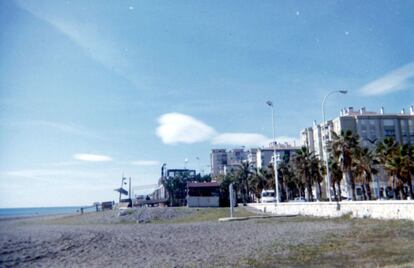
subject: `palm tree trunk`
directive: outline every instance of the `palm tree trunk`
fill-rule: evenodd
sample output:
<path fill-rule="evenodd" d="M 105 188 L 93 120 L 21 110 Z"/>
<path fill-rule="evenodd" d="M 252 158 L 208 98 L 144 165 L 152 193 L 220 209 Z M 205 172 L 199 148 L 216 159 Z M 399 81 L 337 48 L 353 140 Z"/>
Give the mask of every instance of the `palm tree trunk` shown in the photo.
<path fill-rule="evenodd" d="M 351 184 L 352 200 L 355 201 L 356 201 L 356 197 L 355 184 L 355 180 L 353 179 L 351 170 L 349 169 L 347 173 L 347 175 L 349 178 L 349 180 Z"/>
<path fill-rule="evenodd" d="M 342 195 L 341 197 L 342 192 L 341 194 L 341 188 L 340 181 L 337 182 L 338 188 L 338 201 L 342 201 Z"/>
<path fill-rule="evenodd" d="M 395 185 L 395 179 L 396 181 L 394 174 L 392 177 L 392 187 L 395 201 L 396 199 L 397 201 L 398 189 Z"/>
<path fill-rule="evenodd" d="M 248 199 L 249 195 L 248 186 L 247 178 L 244 183 L 243 182 L 244 186 L 243 202 L 243 206 L 247 206 Z"/>
<path fill-rule="evenodd" d="M 361 184 L 362 192 L 364 200 L 367 200 L 365 188 L 365 187 L 364 183 L 362 186 Z"/>
<path fill-rule="evenodd" d="M 309 202 L 313 201 L 312 187 L 310 179 L 308 179 L 307 182 L 307 187 L 308 197 L 308 201 L 311 201 Z"/>
<path fill-rule="evenodd" d="M 285 183 L 285 193 L 286 193 L 285 197 L 285 201 L 288 201 L 289 199 L 289 189 L 287 183 Z"/>
<path fill-rule="evenodd" d="M 410 196 L 411 200 L 414 200 L 414 195 L 413 191 L 412 180 L 411 175 L 408 179 L 407 183 L 408 185 Z"/>
<path fill-rule="evenodd" d="M 305 196 L 303 186 L 302 185 L 298 185 L 299 195 L 300 197 L 304 196 L 303 197 Z"/>
<path fill-rule="evenodd" d="M 332 186 L 333 188 L 334 197 L 335 201 L 338 201 L 336 190 L 335 184 L 334 182 Z"/>
<path fill-rule="evenodd" d="M 372 200 L 372 197 L 370 185 L 369 183 L 366 183 L 367 194 L 368 200 Z"/>
<path fill-rule="evenodd" d="M 399 198 L 400 200 L 404 200 L 404 195 L 402 186 L 399 186 L 398 189 L 399 194 Z"/>
<path fill-rule="evenodd" d="M 318 193 L 317 194 L 317 200 L 319 200 L 320 202 L 321 198 L 321 187 L 320 182 L 317 182 Z"/>

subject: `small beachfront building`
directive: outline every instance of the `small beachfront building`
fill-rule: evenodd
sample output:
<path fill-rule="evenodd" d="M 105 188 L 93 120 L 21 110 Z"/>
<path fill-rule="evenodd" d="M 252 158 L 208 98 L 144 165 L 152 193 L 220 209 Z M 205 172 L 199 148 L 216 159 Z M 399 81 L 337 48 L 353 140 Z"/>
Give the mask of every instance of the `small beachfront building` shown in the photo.
<path fill-rule="evenodd" d="M 219 207 L 220 188 L 220 184 L 217 182 L 187 182 L 187 207 Z"/>

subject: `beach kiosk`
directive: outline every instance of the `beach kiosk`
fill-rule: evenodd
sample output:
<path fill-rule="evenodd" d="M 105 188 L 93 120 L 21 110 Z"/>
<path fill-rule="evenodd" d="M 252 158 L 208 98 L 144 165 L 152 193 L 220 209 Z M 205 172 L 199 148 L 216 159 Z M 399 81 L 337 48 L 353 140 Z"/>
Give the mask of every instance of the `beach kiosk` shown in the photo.
<path fill-rule="evenodd" d="M 218 182 L 187 182 L 187 207 L 219 207 L 220 185 Z"/>

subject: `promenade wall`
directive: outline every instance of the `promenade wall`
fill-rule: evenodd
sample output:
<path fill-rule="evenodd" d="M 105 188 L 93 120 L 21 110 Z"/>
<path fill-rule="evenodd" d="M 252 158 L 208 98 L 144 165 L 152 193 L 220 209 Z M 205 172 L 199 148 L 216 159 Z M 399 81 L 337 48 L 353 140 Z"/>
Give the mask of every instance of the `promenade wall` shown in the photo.
<path fill-rule="evenodd" d="M 265 212 L 277 215 L 290 215 L 295 214 L 311 216 L 326 217 L 339 217 L 345 215 L 350 215 L 356 218 L 392 219 L 401 219 L 414 220 L 414 200 L 395 201 L 388 200 L 386 201 L 357 201 L 327 202 L 301 202 L 281 203 L 277 204 L 273 203 L 250 203 L 249 206 Z"/>

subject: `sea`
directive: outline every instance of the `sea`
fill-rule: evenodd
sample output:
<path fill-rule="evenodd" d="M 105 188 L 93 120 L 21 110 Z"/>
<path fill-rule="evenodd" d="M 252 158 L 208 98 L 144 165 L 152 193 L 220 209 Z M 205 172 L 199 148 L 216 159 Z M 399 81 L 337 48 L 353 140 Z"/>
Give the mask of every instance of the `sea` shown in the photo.
<path fill-rule="evenodd" d="M 48 215 L 67 214 L 79 214 L 82 206 L 70 207 L 44 207 L 22 208 L 0 208 L 0 218 L 13 218 L 21 217 L 44 216 Z M 85 212 L 95 211 L 96 207 L 89 207 L 84 209 L 84 213 Z"/>

